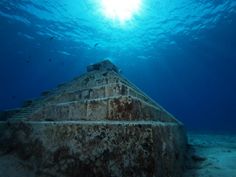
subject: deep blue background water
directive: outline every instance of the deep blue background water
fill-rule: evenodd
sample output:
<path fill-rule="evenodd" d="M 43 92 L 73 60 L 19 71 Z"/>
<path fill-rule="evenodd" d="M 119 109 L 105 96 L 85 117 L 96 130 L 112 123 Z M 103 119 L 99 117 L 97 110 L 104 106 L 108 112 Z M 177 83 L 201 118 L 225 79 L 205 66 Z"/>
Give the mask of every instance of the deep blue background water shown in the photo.
<path fill-rule="evenodd" d="M 123 75 L 135 84 L 185 124 L 189 130 L 217 131 L 236 131 L 236 70 L 236 0 L 181 0 L 177 1 L 161 0 L 143 0 L 141 12 L 124 24 L 107 19 L 102 15 L 98 0 L 49 0 L 22 0 L 18 1 L 0 0 L 0 110 L 8 109 L 20 106 L 23 100 L 38 97 L 41 92 L 53 88 L 60 83 L 70 80 L 74 77 L 84 73 L 87 65 L 108 58 L 123 70 Z"/>

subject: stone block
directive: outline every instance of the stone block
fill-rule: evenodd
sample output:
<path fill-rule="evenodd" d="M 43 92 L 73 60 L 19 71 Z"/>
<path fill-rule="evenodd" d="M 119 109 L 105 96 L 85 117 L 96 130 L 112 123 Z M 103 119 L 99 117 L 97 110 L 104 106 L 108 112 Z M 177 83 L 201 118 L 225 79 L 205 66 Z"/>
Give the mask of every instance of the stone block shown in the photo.
<path fill-rule="evenodd" d="M 102 61 L 102 62 L 90 65 L 87 67 L 87 72 L 96 71 L 102 71 L 104 70 L 109 71 L 113 71 L 118 72 L 118 68 L 108 60 L 106 60 Z"/>
<path fill-rule="evenodd" d="M 87 114 L 86 119 L 89 120 L 105 120 L 107 117 L 107 113 L 108 101 L 103 99 L 102 100 L 100 99 L 95 100 L 97 99 L 93 100 L 87 101 Z"/>
<path fill-rule="evenodd" d="M 184 154 L 184 150 L 186 142 L 183 127 L 172 123 L 159 123 L 151 121 L 141 122 L 143 121 L 78 121 L 74 122 L 32 122 L 11 124 L 11 131 L 16 132 L 3 141 L 9 143 L 7 147 L 15 148 L 14 150 L 19 156 L 21 160 L 29 162 L 39 173 L 54 176 L 66 177 L 103 176 L 122 177 L 120 176 L 139 177 L 181 177 L 183 169 Z M 19 144 L 12 145 L 13 142 L 18 142 Z"/>

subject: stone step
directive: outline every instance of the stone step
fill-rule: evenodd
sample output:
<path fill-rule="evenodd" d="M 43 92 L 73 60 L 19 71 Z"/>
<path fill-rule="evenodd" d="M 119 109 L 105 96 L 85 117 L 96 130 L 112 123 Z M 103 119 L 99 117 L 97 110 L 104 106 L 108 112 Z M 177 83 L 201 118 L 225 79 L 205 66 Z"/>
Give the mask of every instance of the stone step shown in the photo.
<path fill-rule="evenodd" d="M 20 115 L 24 113 L 30 114 L 36 110 L 41 108 L 46 103 L 53 104 L 63 102 L 76 101 L 81 100 L 79 101 L 88 100 L 102 98 L 111 96 L 115 96 L 130 95 L 134 97 L 137 97 L 154 106 L 155 106 L 155 103 L 151 100 L 144 94 L 140 94 L 139 89 L 129 82 L 124 78 L 121 78 L 118 74 L 114 72 L 110 72 L 109 82 L 102 82 L 96 81 L 96 86 L 86 85 L 88 86 L 82 87 L 78 87 L 78 85 L 77 84 L 73 84 L 73 80 L 70 84 L 66 84 L 67 86 L 70 85 L 69 87 L 70 88 L 63 91 L 59 89 L 58 90 L 54 90 L 48 91 L 48 96 L 47 94 L 42 98 L 38 100 L 32 100 L 33 105 L 32 106 L 28 108 L 24 108 L 19 114 Z M 82 81 L 85 78 L 81 78 Z M 103 77 L 100 78 L 103 79 Z"/>
<path fill-rule="evenodd" d="M 117 96 L 115 97 L 107 97 L 98 99 L 94 99 L 85 101 L 78 101 L 66 102 L 48 105 L 44 107 L 40 110 L 28 117 L 28 120 L 44 120 L 48 119 L 55 120 L 61 120 L 59 121 L 66 120 L 157 120 L 163 122 L 176 122 L 169 114 L 154 106 L 144 101 L 134 97 L 128 96 Z"/>
<path fill-rule="evenodd" d="M 45 164 L 38 167 L 40 170 L 53 172 L 57 169 L 63 170 L 61 174 L 55 173 L 49 173 L 51 176 L 70 177 L 72 172 L 68 172 L 67 168 L 62 168 L 61 165 L 68 166 L 74 171 L 83 172 L 81 176 L 108 176 L 107 174 L 114 177 L 127 176 L 140 176 L 140 172 L 143 177 L 180 177 L 184 166 L 186 141 L 184 129 L 181 125 L 174 123 L 165 123 L 154 121 L 64 121 L 57 122 L 47 121 L 25 121 L 20 125 L 17 123 L 23 121 L 15 119 L 11 122 L 10 140 L 0 143 L 8 143 L 12 146 L 9 142 L 14 142 L 15 147 L 12 152 L 21 157 L 26 157 L 30 158 L 32 164 L 37 164 L 37 158 L 40 151 L 40 157 Z M 91 172 L 90 168 L 98 170 L 99 174 Z M 30 153 L 23 153 L 27 151 L 26 147 L 30 147 Z M 22 135 L 26 134 L 25 138 L 16 135 Z M 124 159 L 128 161 L 124 166 Z M 62 151 L 64 156 L 59 156 Z M 70 165 L 73 164 L 83 164 L 81 165 Z M 22 164 L 29 161 L 25 160 Z"/>
<path fill-rule="evenodd" d="M 40 107 L 42 106 L 37 106 L 39 105 L 31 107 L 26 108 L 22 108 L 22 110 L 18 113 L 12 116 L 11 119 L 12 120 L 24 119 L 25 118 L 32 114 L 32 113 L 38 109 L 42 108 Z"/>
<path fill-rule="evenodd" d="M 53 104 L 62 102 L 81 101 L 87 100 L 98 99 L 106 97 L 117 96 L 131 96 L 136 97 L 154 106 L 156 106 L 156 104 L 144 94 L 141 94 L 133 87 L 129 85 L 125 85 L 123 81 L 122 82 L 116 83 L 105 84 L 101 85 L 91 88 L 92 87 L 86 88 L 82 88 L 74 90 L 68 90 L 65 92 L 58 95 L 56 96 L 58 97 L 51 96 L 45 99 L 44 102 L 51 104 L 52 103 Z"/>

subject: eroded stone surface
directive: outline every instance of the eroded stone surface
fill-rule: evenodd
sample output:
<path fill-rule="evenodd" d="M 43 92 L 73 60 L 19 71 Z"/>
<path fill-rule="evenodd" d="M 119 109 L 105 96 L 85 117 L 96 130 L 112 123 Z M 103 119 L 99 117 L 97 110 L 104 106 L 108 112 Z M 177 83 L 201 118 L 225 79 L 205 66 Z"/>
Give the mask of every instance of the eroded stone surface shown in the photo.
<path fill-rule="evenodd" d="M 182 123 L 177 120 L 169 113 L 127 80 L 119 74 L 118 69 L 108 61 L 107 61 L 87 67 L 89 72 L 67 83 L 59 85 L 56 89 L 43 92 L 41 97 L 35 100 L 28 101 L 21 110 L 5 122 L 0 123 L 0 148 L 1 154 L 13 154 L 21 160 L 23 166 L 38 177 L 131 177 L 181 177 L 184 164 L 184 156 L 186 145 L 186 138 Z"/>
<path fill-rule="evenodd" d="M 1 151 L 18 153 L 19 158 L 31 163 L 34 168 L 37 167 L 37 171 L 41 173 L 48 173 L 54 176 L 58 176 L 62 175 L 75 177 L 94 176 L 115 176 L 113 177 L 128 176 L 133 177 L 142 176 L 146 177 L 157 176 L 164 177 L 181 176 L 183 166 L 179 162 L 183 161 L 185 140 L 182 136 L 184 133 L 182 127 L 177 126 L 173 123 L 165 124 L 161 124 L 154 122 L 147 122 L 144 124 L 141 122 L 128 122 L 130 121 L 120 122 L 115 121 L 99 122 L 88 121 L 80 122 L 77 121 L 73 122 L 56 122 L 52 123 L 44 122 L 34 122 L 9 124 L 9 131 L 5 137 L 4 141 L 6 145 Z M 176 135 L 178 131 L 180 134 Z"/>

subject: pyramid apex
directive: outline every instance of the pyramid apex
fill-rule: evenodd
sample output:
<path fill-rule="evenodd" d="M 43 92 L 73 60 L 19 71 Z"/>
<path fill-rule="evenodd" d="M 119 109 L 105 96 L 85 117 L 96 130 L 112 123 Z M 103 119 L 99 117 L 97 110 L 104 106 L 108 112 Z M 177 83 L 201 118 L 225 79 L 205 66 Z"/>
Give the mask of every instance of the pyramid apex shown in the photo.
<path fill-rule="evenodd" d="M 89 65 L 88 67 L 87 65 L 87 72 L 96 71 L 100 70 L 99 71 L 105 70 L 110 71 L 115 71 L 117 74 L 119 71 L 118 67 L 113 64 L 110 60 L 106 59 L 102 61 L 94 64 Z"/>

